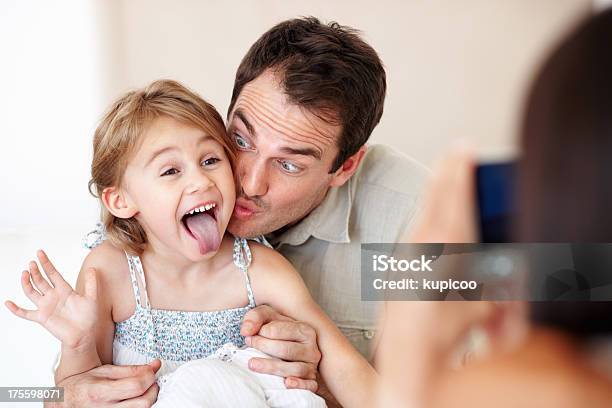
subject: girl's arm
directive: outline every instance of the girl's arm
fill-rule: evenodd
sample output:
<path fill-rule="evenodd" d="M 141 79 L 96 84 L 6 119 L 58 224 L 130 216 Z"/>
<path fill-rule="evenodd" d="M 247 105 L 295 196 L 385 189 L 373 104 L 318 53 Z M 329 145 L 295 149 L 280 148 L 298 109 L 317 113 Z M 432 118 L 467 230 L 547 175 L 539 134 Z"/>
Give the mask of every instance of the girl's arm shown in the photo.
<path fill-rule="evenodd" d="M 343 407 L 371 407 L 376 405 L 375 399 L 376 373 L 370 365 L 357 351 L 312 298 L 301 277 L 288 261 L 275 251 L 258 245 L 252 245 L 253 255 L 253 262 L 249 271 L 252 279 L 255 299 L 259 304 L 268 304 L 281 313 L 309 325 L 315 329 L 318 337 L 318 343 L 322 356 L 319 365 L 319 371 L 329 389 Z M 265 337 L 265 328 L 258 334 Z"/>

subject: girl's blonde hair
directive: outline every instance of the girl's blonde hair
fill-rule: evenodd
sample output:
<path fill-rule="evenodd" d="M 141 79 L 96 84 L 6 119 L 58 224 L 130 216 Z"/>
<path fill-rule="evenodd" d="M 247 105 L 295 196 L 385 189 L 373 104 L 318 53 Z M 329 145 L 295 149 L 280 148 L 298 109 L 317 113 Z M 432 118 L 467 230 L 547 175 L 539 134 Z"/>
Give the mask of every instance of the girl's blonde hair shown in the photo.
<path fill-rule="evenodd" d="M 89 183 L 89 191 L 101 201 L 101 219 L 106 231 L 107 239 L 115 245 L 133 254 L 141 254 L 147 242 L 145 231 L 134 218 L 124 219 L 116 217 L 108 211 L 101 199 L 104 188 L 120 185 L 129 159 L 140 144 L 143 135 L 154 120 L 159 117 L 166 116 L 200 129 L 223 146 L 231 163 L 234 159 L 234 154 L 228 143 L 224 122 L 215 108 L 193 92 L 176 81 L 166 80 L 158 80 L 141 89 L 129 92 L 113 104 L 102 120 L 95 132 L 93 143 L 93 158 L 91 168 L 91 179 Z"/>

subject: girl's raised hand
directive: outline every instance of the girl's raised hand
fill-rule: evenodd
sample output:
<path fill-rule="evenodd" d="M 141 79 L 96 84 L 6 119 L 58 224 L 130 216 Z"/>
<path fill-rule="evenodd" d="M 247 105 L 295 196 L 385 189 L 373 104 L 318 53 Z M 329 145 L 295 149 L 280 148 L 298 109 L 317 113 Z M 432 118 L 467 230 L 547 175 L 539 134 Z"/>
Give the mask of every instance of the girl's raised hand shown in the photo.
<path fill-rule="evenodd" d="M 97 287 L 94 267 L 86 270 L 84 290 L 83 296 L 74 291 L 55 268 L 43 251 L 38 250 L 37 257 L 47 278 L 41 273 L 36 262 L 31 261 L 29 265 L 29 271 L 22 271 L 21 284 L 25 295 L 37 306 L 37 310 L 29 310 L 21 308 L 11 301 L 6 301 L 5 304 L 12 313 L 21 318 L 39 323 L 62 342 L 63 346 L 71 348 L 78 348 L 94 340 L 94 328 L 97 316 Z"/>

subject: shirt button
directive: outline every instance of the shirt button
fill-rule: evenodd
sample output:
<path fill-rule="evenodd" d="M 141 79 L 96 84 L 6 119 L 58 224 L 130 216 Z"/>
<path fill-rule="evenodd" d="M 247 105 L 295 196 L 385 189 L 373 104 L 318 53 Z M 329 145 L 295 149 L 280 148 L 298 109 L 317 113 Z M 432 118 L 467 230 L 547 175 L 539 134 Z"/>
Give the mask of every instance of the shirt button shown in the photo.
<path fill-rule="evenodd" d="M 364 330 L 363 333 L 364 338 L 368 340 L 370 340 L 374 338 L 375 332 L 372 330 Z"/>

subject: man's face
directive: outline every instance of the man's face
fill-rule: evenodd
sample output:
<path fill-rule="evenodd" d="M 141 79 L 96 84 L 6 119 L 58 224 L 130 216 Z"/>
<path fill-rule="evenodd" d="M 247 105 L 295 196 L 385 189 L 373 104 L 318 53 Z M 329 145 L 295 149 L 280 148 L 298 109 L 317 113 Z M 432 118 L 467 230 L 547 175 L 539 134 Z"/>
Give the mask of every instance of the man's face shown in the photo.
<path fill-rule="evenodd" d="M 299 221 L 322 202 L 334 177 L 329 171 L 338 152 L 336 142 L 342 127 L 325 122 L 312 113 L 288 101 L 274 73 L 267 71 L 246 85 L 237 99 L 229 118 L 229 135 L 236 147 L 237 155 L 235 170 L 237 201 L 228 229 L 233 234 L 244 237 L 252 237 L 272 232 Z"/>

